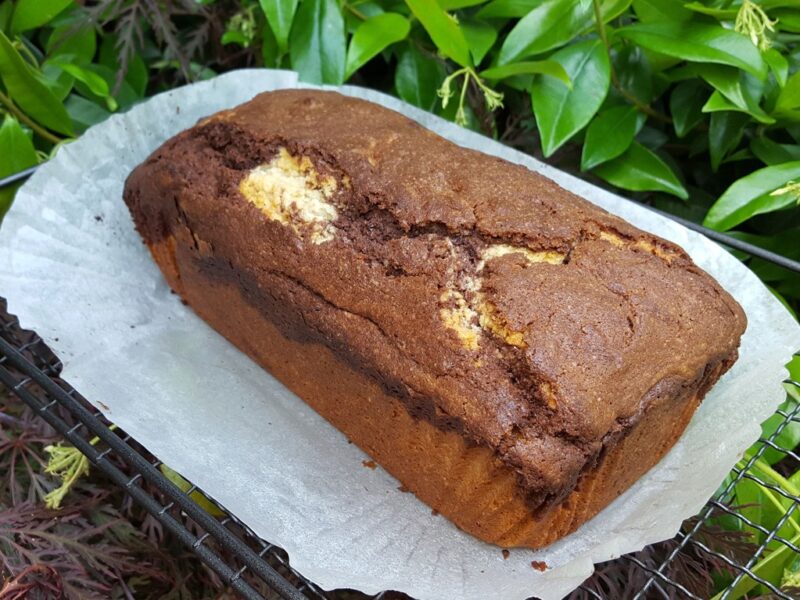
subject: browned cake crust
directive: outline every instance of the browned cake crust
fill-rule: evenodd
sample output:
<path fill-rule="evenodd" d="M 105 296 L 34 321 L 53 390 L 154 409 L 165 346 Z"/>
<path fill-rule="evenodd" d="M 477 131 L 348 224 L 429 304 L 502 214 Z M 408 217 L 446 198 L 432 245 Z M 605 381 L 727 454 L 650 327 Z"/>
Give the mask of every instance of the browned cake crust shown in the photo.
<path fill-rule="evenodd" d="M 501 545 L 538 547 L 558 539 L 598 512 L 655 464 L 679 437 L 708 388 L 733 364 L 746 321 L 740 306 L 675 245 L 637 229 L 520 166 L 454 145 L 405 117 L 374 104 L 328 92 L 293 90 L 263 94 L 233 110 L 222 112 L 169 140 L 129 176 L 124 195 L 138 228 L 171 286 L 209 323 L 285 383 L 427 503 L 473 535 Z"/>

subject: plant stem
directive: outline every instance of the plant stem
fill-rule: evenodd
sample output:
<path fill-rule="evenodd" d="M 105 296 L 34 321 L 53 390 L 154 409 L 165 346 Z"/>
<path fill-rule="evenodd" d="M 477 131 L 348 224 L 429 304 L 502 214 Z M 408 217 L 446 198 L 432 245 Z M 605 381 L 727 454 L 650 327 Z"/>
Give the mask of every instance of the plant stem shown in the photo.
<path fill-rule="evenodd" d="M 62 139 L 54 135 L 33 121 L 14 104 L 11 98 L 0 92 L 0 102 L 20 121 L 29 127 L 41 137 L 55 144 L 61 143 Z"/>
<path fill-rule="evenodd" d="M 672 119 L 649 106 L 641 101 L 622 86 L 619 80 L 614 67 L 611 54 L 611 50 L 602 16 L 600 0 L 593 0 L 593 4 L 596 26 L 599 36 L 605 47 L 609 60 L 611 80 L 613 85 L 618 92 L 639 111 L 655 119 L 665 123 L 671 123 Z"/>
<path fill-rule="evenodd" d="M 355 6 L 349 3 L 345 2 L 344 4 L 344 8 L 349 11 L 355 16 L 360 19 L 366 21 L 368 17 L 362 13 L 362 12 L 355 8 Z"/>

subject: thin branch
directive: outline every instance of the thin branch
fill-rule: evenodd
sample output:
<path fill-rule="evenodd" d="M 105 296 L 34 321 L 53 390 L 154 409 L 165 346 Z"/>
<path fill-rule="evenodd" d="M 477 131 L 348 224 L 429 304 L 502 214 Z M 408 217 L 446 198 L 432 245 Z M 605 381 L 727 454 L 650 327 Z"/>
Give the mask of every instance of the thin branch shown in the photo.
<path fill-rule="evenodd" d="M 64 140 L 54 135 L 33 121 L 14 104 L 11 98 L 0 92 L 0 102 L 20 121 L 29 127 L 41 137 L 55 144 L 59 143 Z"/>

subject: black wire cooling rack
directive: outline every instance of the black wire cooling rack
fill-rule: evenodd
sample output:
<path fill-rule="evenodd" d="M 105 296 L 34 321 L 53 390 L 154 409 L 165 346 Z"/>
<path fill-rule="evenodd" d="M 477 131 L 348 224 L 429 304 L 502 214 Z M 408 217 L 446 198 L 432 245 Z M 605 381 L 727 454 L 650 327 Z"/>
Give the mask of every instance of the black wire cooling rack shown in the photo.
<path fill-rule="evenodd" d="M 324 591 L 292 568 L 285 551 L 254 534 L 245 524 L 221 506 L 222 517 L 211 516 L 194 499 L 198 493 L 215 502 L 194 485 L 183 491 L 160 472 L 161 463 L 121 429 L 113 428 L 101 413 L 60 377 L 61 363 L 36 333 L 22 329 L 17 319 L 7 312 L 5 299 L 0 298 L 0 386 L 8 389 L 89 458 L 92 465 L 119 486 L 219 576 L 219 580 L 247 599 L 400 600 L 408 597 L 390 590 L 371 597 L 349 590 Z M 762 575 L 763 558 L 787 551 L 800 561 L 800 529 L 787 536 L 787 524 L 800 506 L 800 497 L 762 476 L 757 464 L 767 450 L 783 454 L 777 466 L 788 474 L 800 470 L 800 448 L 784 446 L 782 432 L 793 423 L 800 423 L 800 407 L 776 412 L 779 423 L 769 437 L 761 439 L 737 466 L 698 515 L 685 521 L 676 538 L 597 566 L 595 574 L 569 596 L 569 600 L 598 599 L 706 599 L 711 577 L 728 585 L 713 600 L 734 600 L 740 598 L 800 599 L 800 589 L 780 589 Z M 783 514 L 769 530 L 748 517 L 752 505 L 736 505 L 733 490 L 746 479 L 760 485 L 778 499 Z M 677 221 L 727 246 L 800 273 L 800 263 L 684 220 Z M 34 173 L 35 167 L 0 180 L 0 189 L 17 184 Z M 760 543 L 754 543 L 748 533 L 759 532 Z M 800 392 L 800 381 L 786 381 Z"/>

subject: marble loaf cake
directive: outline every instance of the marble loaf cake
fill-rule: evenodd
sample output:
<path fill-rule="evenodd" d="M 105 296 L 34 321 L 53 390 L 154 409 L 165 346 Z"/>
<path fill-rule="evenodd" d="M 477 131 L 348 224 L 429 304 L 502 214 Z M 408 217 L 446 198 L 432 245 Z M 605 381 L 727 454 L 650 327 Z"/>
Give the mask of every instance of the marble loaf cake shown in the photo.
<path fill-rule="evenodd" d="M 678 439 L 707 390 L 733 364 L 746 321 L 740 306 L 678 246 L 637 229 L 521 166 L 452 144 L 404 116 L 375 104 L 326 91 L 287 90 L 261 94 L 248 103 L 212 116 L 167 141 L 129 175 L 123 195 L 137 227 L 172 289 L 202 318 L 301 397 L 424 502 L 470 534 L 503 547 L 541 547 L 569 533 L 615 499 L 658 461 Z"/>

